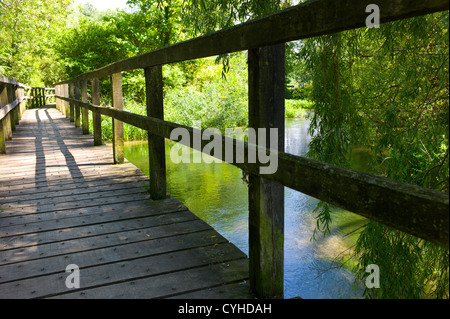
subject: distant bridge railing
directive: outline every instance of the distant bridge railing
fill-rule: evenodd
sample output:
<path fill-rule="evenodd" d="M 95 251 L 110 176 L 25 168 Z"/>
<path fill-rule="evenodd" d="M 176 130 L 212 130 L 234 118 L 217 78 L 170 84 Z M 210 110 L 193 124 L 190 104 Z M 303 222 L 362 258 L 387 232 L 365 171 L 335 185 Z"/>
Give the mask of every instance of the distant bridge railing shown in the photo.
<path fill-rule="evenodd" d="M 199 151 L 211 141 L 193 142 L 193 135 L 203 133 L 191 127 L 164 121 L 162 65 L 182 61 L 244 50 L 248 50 L 249 96 L 249 126 L 255 128 L 278 128 L 278 169 L 274 174 L 260 175 L 260 163 L 249 163 L 247 154 L 243 163 L 231 163 L 249 173 L 249 257 L 250 285 L 253 292 L 260 297 L 283 297 L 284 223 L 284 186 L 288 187 L 389 226 L 448 248 L 449 244 L 449 198 L 448 194 L 363 173 L 289 154 L 284 152 L 284 86 L 285 42 L 338 32 L 365 26 L 367 14 L 365 9 L 373 0 L 313 0 L 261 18 L 213 33 L 110 64 L 104 67 L 55 84 L 57 106 L 78 128 L 82 126 L 84 135 L 89 133 L 89 111 L 93 111 L 94 145 L 101 144 L 101 115 L 111 117 L 113 124 L 113 155 L 116 163 L 124 162 L 123 122 L 127 123 L 148 131 L 149 141 L 150 192 L 153 199 L 166 198 L 166 177 L 164 139 L 171 139 L 171 131 L 177 128 L 185 128 L 191 135 L 190 146 Z M 378 0 L 381 23 L 447 10 L 449 6 L 447 0 Z M 121 72 L 136 69 L 145 69 L 147 117 L 123 111 Z M 112 107 L 99 106 L 100 102 L 99 78 L 111 76 L 112 98 Z M 226 145 L 231 143 L 234 151 L 239 141 L 221 136 L 224 155 Z M 91 81 L 91 103 L 88 102 L 87 80 Z M 244 142 L 245 155 L 252 147 L 260 148 Z"/>
<path fill-rule="evenodd" d="M 47 88 L 31 87 L 18 82 L 14 80 L 0 75 L 0 154 L 6 154 L 6 141 L 11 140 L 13 136 L 12 134 L 19 122 L 23 113 L 27 107 L 26 102 L 28 99 L 30 108 L 39 107 L 55 102 L 55 88 Z"/>

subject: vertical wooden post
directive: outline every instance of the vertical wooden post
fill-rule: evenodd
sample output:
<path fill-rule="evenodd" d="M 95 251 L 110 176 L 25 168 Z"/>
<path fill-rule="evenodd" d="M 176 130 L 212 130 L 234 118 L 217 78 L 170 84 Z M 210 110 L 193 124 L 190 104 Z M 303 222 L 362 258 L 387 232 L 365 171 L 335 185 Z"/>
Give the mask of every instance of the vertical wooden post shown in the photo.
<path fill-rule="evenodd" d="M 251 290 L 260 298 L 283 298 L 284 264 L 284 187 L 263 177 L 250 174 L 249 179 L 249 270 Z M 266 145 L 269 146 L 269 128 L 278 128 L 278 151 L 284 151 L 284 92 L 285 70 L 285 51 L 284 44 L 273 46 L 249 50 L 248 56 L 249 78 L 249 127 L 256 128 L 266 128 Z"/>
<path fill-rule="evenodd" d="M 23 105 L 24 105 L 24 101 L 22 100 L 19 105 L 17 109 L 18 113 L 17 111 L 18 120 L 20 123 L 22 113 Z M 22 99 L 23 97 L 23 88 L 18 86 L 17 89 L 17 97 L 18 99 Z"/>
<path fill-rule="evenodd" d="M 70 122 L 75 122 L 75 107 L 73 103 L 70 103 Z M 73 99 L 74 99 L 75 94 L 74 91 L 75 88 L 74 83 L 70 83 L 69 86 L 69 97 Z"/>
<path fill-rule="evenodd" d="M 14 110 L 14 119 L 15 125 L 18 125 L 19 123 L 20 115 L 20 105 L 18 105 Z M 17 85 L 14 85 L 12 89 L 13 89 L 13 94 L 12 92 L 13 98 L 13 100 L 19 99 L 19 93 L 18 91 L 19 89 Z"/>
<path fill-rule="evenodd" d="M 10 140 L 12 139 L 11 118 L 9 113 L 4 117 L 3 121 L 3 125 L 5 138 L 6 140 Z M 5 82 L 4 84 L 0 84 L 0 103 L 3 107 L 9 103 L 7 84 Z"/>
<path fill-rule="evenodd" d="M 45 92 L 44 88 L 42 88 L 40 89 L 41 95 L 41 106 L 45 106 L 46 105 L 45 102 Z"/>
<path fill-rule="evenodd" d="M 94 111 L 93 113 L 93 117 L 94 143 L 95 146 L 103 144 L 102 139 L 101 117 L 101 114 L 98 113 Z M 96 105 L 100 105 L 100 92 L 99 79 L 95 78 L 91 80 L 91 84 L 92 104 Z"/>
<path fill-rule="evenodd" d="M 69 102 L 65 101 L 64 100 L 63 105 L 64 105 L 66 118 L 70 118 L 70 106 Z M 69 97 L 69 89 L 68 84 L 63 84 L 63 96 L 65 97 Z"/>
<path fill-rule="evenodd" d="M 2 119 L 0 119 L 0 154 L 6 154 L 6 139 L 4 126 L 3 122 L 5 121 Z M 1 109 L 1 104 L 0 107 Z"/>
<path fill-rule="evenodd" d="M 60 86 L 61 85 L 56 85 L 55 88 L 55 95 L 56 93 L 59 97 L 61 95 L 60 88 L 59 90 Z M 61 101 L 58 97 L 55 102 L 56 109 L 59 110 L 60 101 Z"/>
<path fill-rule="evenodd" d="M 81 126 L 81 120 L 80 107 L 76 105 L 75 106 L 75 127 L 77 127 L 77 128 Z M 79 100 L 80 100 L 80 84 L 81 83 L 77 82 L 75 84 L 75 94 L 74 99 Z"/>
<path fill-rule="evenodd" d="M 14 92 L 14 87 L 11 83 L 10 85 L 7 85 L 7 93 L 8 103 L 12 103 L 15 99 Z M 9 112 L 10 124 L 12 133 L 14 130 L 15 132 L 16 127 L 14 126 L 16 125 L 15 112 L 14 110 L 13 110 Z"/>
<path fill-rule="evenodd" d="M 149 162 L 150 191 L 152 199 L 162 199 L 166 198 L 166 169 L 165 146 L 165 138 L 148 133 Z M 146 94 L 147 116 L 153 117 L 164 120 L 163 107 L 163 89 L 162 66 L 157 66 L 145 68 Z"/>
<path fill-rule="evenodd" d="M 0 120 L 0 154 L 6 154 L 6 128 L 4 124 L 5 118 L 1 119 Z M 4 106 L 4 102 L 2 96 L 2 92 L 4 84 L 0 83 L 0 109 Z"/>
<path fill-rule="evenodd" d="M 66 101 L 62 100 L 61 99 L 60 105 L 59 105 L 61 113 L 67 117 L 66 105 Z M 63 84 L 59 86 L 59 93 L 62 97 L 66 97 L 65 92 L 65 84 Z"/>
<path fill-rule="evenodd" d="M 30 99 L 31 97 L 30 102 L 30 108 L 34 108 L 34 90 L 32 87 L 30 90 Z"/>
<path fill-rule="evenodd" d="M 81 107 L 82 121 L 82 130 L 84 135 L 89 134 L 89 111 L 87 108 L 83 107 L 82 109 Z M 81 83 L 81 99 L 82 101 L 87 103 L 88 102 L 87 85 L 87 80 L 82 80 Z"/>
<path fill-rule="evenodd" d="M 56 107 L 61 113 L 62 111 L 62 106 L 64 103 L 64 101 L 60 99 L 57 99 L 55 103 L 56 103 Z M 62 88 L 62 85 L 57 85 L 55 89 L 55 94 L 56 92 L 58 96 L 64 96 Z"/>
<path fill-rule="evenodd" d="M 114 164 L 120 164 L 124 162 L 124 139 L 123 122 L 120 121 L 113 118 L 112 120 L 113 128 L 113 148 Z M 119 110 L 123 110 L 122 82 L 121 73 L 115 73 L 111 75 L 112 101 L 113 107 Z"/>

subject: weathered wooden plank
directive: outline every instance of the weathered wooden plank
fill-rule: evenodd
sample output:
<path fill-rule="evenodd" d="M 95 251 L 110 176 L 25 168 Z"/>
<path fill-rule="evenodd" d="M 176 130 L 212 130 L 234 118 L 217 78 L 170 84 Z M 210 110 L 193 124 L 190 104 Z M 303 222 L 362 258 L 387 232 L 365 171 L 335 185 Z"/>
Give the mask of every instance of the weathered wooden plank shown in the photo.
<path fill-rule="evenodd" d="M 85 169 L 82 171 L 77 172 L 68 170 L 61 170 L 45 173 L 47 174 L 40 173 L 35 180 L 29 176 L 23 175 L 10 175 L 1 185 L 10 189 L 17 189 L 26 188 L 30 186 L 35 187 L 36 185 L 45 186 L 53 184 L 69 184 L 96 178 L 96 177 L 100 178 L 103 176 L 101 167 Z M 136 171 L 136 176 L 143 176 L 143 173 L 138 173 L 137 169 L 127 165 L 124 170 L 130 174 Z M 113 175 L 120 176 L 120 172 L 116 170 L 112 170 L 104 173 L 106 176 Z M 106 164 L 103 169 L 107 169 Z"/>
<path fill-rule="evenodd" d="M 89 201 L 92 202 L 97 199 L 102 199 L 107 197 L 122 196 L 127 196 L 140 193 L 144 195 L 142 198 L 147 197 L 146 195 L 147 191 L 145 190 L 144 185 L 140 185 L 132 182 L 131 186 L 127 186 L 114 188 L 99 190 L 95 192 L 81 192 L 78 194 L 72 194 L 77 196 L 75 200 L 69 199 L 64 195 L 56 193 L 43 198 L 45 199 L 39 198 L 27 199 L 15 201 L 9 201 L 2 203 L 0 207 L 4 209 L 15 207 L 38 206 L 45 202 L 45 205 L 54 205 L 62 203 L 66 204 L 72 202 L 72 201 L 77 202 Z"/>
<path fill-rule="evenodd" d="M 149 194 L 144 191 L 132 193 L 125 193 L 121 196 L 118 194 L 110 193 L 109 196 L 102 196 L 92 199 L 81 201 L 61 202 L 50 204 L 45 203 L 44 199 L 41 204 L 34 205 L 23 205 L 19 204 L 13 205 L 5 205 L 1 207 L 3 213 L 7 212 L 9 216 L 49 212 L 57 210 L 68 210 L 86 207 L 93 207 L 120 202 L 126 202 L 138 200 L 145 200 L 150 198 Z"/>
<path fill-rule="evenodd" d="M 213 229 L 208 224 L 192 215 L 184 214 L 180 214 L 176 215 L 179 219 L 172 220 L 172 214 L 165 214 L 160 216 L 156 216 L 147 219 L 145 225 L 134 223 L 135 229 L 122 230 L 117 227 L 117 223 L 110 224 L 102 224 L 109 227 L 109 232 L 102 227 L 100 233 L 92 232 L 93 225 L 87 226 L 79 229 L 84 236 L 72 238 L 68 238 L 66 232 L 56 232 L 58 235 L 64 233 L 64 236 L 51 236 L 49 231 L 45 236 L 41 236 L 42 233 L 36 234 L 40 241 L 38 244 L 36 238 L 32 239 L 28 236 L 22 236 L 22 241 L 5 241 L 0 248 L 0 260 L 9 260 L 11 264 L 33 260 L 41 260 L 44 255 L 47 260 L 48 257 L 102 248 L 110 247 L 126 243 L 131 243 L 166 238 L 172 238 L 173 236 L 204 231 Z M 16 259 L 20 255 L 21 260 Z M 91 230 L 86 232 L 86 228 Z M 41 249 L 36 249 L 38 245 Z"/>
<path fill-rule="evenodd" d="M 39 223 L 38 225 L 42 225 L 42 222 L 48 221 L 52 222 L 56 220 L 60 222 L 67 218 L 77 217 L 81 218 L 82 216 L 103 214 L 107 212 L 117 211 L 128 212 L 135 214 L 142 213 L 143 210 L 148 209 L 150 213 L 154 211 L 154 205 L 152 201 L 144 200 L 138 196 L 129 196 L 132 198 L 119 198 L 123 200 L 118 202 L 115 198 L 113 202 L 107 202 L 108 207 L 95 205 L 100 202 L 96 201 L 94 205 L 79 205 L 74 209 L 67 209 L 53 210 L 40 213 L 24 214 L 18 214 L 14 215 L 9 210 L 7 214 L 2 214 L 2 220 L 0 220 L 0 230 L 5 231 L 5 227 L 10 227 L 16 225 L 24 227 L 26 224 Z M 174 202 L 169 202 L 159 203 L 158 213 L 163 214 L 161 213 L 173 212 L 182 210 L 186 210 L 188 209 L 176 201 Z"/>
<path fill-rule="evenodd" d="M 248 292 L 250 291 L 249 283 L 245 280 L 236 283 L 226 284 L 218 286 L 211 288 L 202 289 L 186 293 L 176 294 L 166 299 L 182 299 L 186 300 L 197 299 L 228 299 L 226 300 L 235 299 L 241 299 L 245 298 L 249 299 L 253 299 L 256 297 Z"/>
<path fill-rule="evenodd" d="M 107 179 L 114 179 L 123 177 L 123 173 L 116 171 L 107 171 L 103 174 L 99 173 L 99 169 L 92 169 L 88 171 L 83 171 L 81 176 L 72 176 L 64 178 L 66 176 L 56 176 L 52 179 L 42 180 L 34 180 L 31 178 L 22 177 L 19 182 L 16 178 L 8 181 L 4 180 L 0 186 L 0 193 L 10 193 L 23 191 L 24 193 L 38 189 L 38 192 L 43 191 L 47 188 L 50 189 L 53 187 L 66 187 L 63 185 L 68 185 L 68 189 L 72 185 L 80 184 L 80 186 L 85 185 L 82 183 L 88 183 L 92 181 L 101 181 Z M 136 177 L 145 177 L 143 173 L 132 167 L 127 167 L 122 171 Z"/>
<path fill-rule="evenodd" d="M 49 195 L 47 193 L 59 191 L 66 192 L 70 190 L 78 190 L 81 192 L 90 188 L 109 186 L 113 183 L 117 183 L 118 185 L 134 181 L 139 183 L 143 183 L 149 180 L 143 175 L 137 175 L 125 176 L 121 175 L 111 175 L 110 177 L 100 176 L 94 179 L 88 180 L 81 179 L 77 182 L 72 180 L 67 180 L 67 183 L 42 183 L 41 187 L 30 184 L 29 187 L 23 187 L 12 189 L 9 187 L 0 187 L 0 195 L 4 200 L 5 202 L 13 198 L 20 196 L 23 198 L 27 198 L 27 196 L 33 196 L 36 198 L 44 198 Z"/>
<path fill-rule="evenodd" d="M 245 255 L 234 246 L 230 244 L 225 243 L 223 244 L 213 245 L 166 253 L 148 257 L 142 257 L 140 251 L 134 252 L 134 257 L 128 256 L 133 261 L 123 261 L 83 268 L 84 259 L 80 258 L 77 265 L 79 265 L 81 270 L 80 277 L 80 287 L 84 287 L 84 289 L 106 285 L 110 285 L 114 283 L 133 280 L 181 270 L 240 259 L 244 259 Z M 0 295 L 4 298 L 39 298 L 68 292 L 69 291 L 65 284 L 65 276 L 61 276 L 67 265 L 63 260 L 57 273 L 40 277 L 26 279 L 15 282 L 0 284 Z M 20 285 L 20 290 L 17 289 L 17 285 Z M 129 253 L 126 249 L 124 253 Z"/>
<path fill-rule="evenodd" d="M 95 214 L 85 214 L 78 216 L 63 218 L 59 219 L 55 215 L 55 219 L 29 223 L 30 224 L 25 223 L 21 225 L 17 225 L 5 226 L 1 228 L 2 232 L 0 238 L 15 236 L 51 230 L 56 230 L 73 227 L 76 227 L 80 225 L 91 225 L 98 224 L 103 222 L 133 219 L 140 218 L 142 217 L 142 211 L 132 211 L 125 213 L 122 211 L 114 211 L 108 214 L 101 213 Z M 164 214 L 163 207 L 157 214 Z M 99 210 L 97 205 L 94 210 Z"/>
<path fill-rule="evenodd" d="M 172 225 L 198 220 L 198 219 L 193 213 L 186 213 L 186 209 L 177 211 L 162 213 L 158 215 L 131 219 L 122 220 L 118 222 L 109 221 L 88 225 L 82 224 L 77 227 L 71 227 L 56 229 L 51 229 L 37 233 L 33 233 L 16 235 L 2 239 L 1 244 L 2 249 L 0 262 L 3 264 L 13 263 L 36 258 L 42 258 L 51 256 L 61 254 L 61 247 L 57 250 L 47 250 L 41 251 L 38 249 L 40 245 L 59 243 L 60 247 L 62 242 L 74 240 L 80 241 L 83 238 L 88 238 L 94 236 L 106 235 L 120 232 L 146 229 L 153 227 Z M 96 242 L 90 245 L 91 248 L 97 248 L 99 244 Z M 141 208 L 141 213 L 144 213 Z"/>
<path fill-rule="evenodd" d="M 68 298 L 91 299 L 98 298 L 102 299 L 106 298 L 110 299 L 129 298 L 167 298 L 176 295 L 225 285 L 228 283 L 243 282 L 248 280 L 248 263 L 246 259 L 239 259 L 233 261 L 211 265 L 154 276 L 137 280 L 133 280 L 87 290 L 83 290 L 63 295 L 55 296 L 55 298 Z"/>

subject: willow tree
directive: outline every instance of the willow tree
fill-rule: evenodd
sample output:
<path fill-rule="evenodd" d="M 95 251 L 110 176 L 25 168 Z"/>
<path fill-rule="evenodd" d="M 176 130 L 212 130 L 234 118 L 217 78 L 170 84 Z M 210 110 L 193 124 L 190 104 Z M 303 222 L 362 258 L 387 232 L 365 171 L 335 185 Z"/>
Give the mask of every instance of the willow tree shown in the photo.
<path fill-rule="evenodd" d="M 353 168 L 352 150 L 356 147 L 365 149 L 368 155 L 369 164 L 366 172 L 448 193 L 448 141 L 449 123 L 448 80 L 448 12 L 444 12 L 385 24 L 373 29 L 363 28 L 309 39 L 301 42 L 299 55 L 300 65 L 306 65 L 307 78 L 311 79 L 314 110 L 310 128 L 312 139 L 308 156 L 326 162 Z M 362 230 L 355 245 L 353 258 L 358 263 L 354 268 L 357 278 L 363 280 L 367 275 L 365 269 L 368 264 L 377 264 L 380 269 L 380 289 L 365 290 L 366 297 L 385 298 L 395 298 L 448 297 L 449 267 L 448 250 L 380 224 L 369 221 Z M 238 0 L 234 1 L 216 0 L 186 0 L 185 17 L 191 23 L 193 32 L 206 33 L 276 11 L 290 5 L 289 1 Z M 321 202 L 316 209 L 319 229 L 327 233 L 333 220 L 334 206 Z"/>
<path fill-rule="evenodd" d="M 448 151 L 449 117 L 448 82 L 448 12 L 384 24 L 378 29 L 364 28 L 306 40 L 302 52 L 310 71 L 313 85 L 314 114 L 309 131 L 313 137 L 308 155 L 313 158 L 346 167 L 352 167 L 352 149 L 356 146 L 365 148 L 371 159 L 369 173 L 380 175 L 396 180 L 448 193 L 449 184 Z M 449 274 L 448 269 L 449 257 L 448 250 L 415 237 L 374 222 L 369 222 L 360 234 L 354 250 L 354 257 L 358 262 L 355 271 L 359 280 L 368 275 L 365 271 L 367 264 L 377 264 L 380 269 L 380 288 L 365 291 L 367 297 L 396 298 L 448 297 Z M 327 231 L 333 220 L 333 206 L 321 202 L 318 216 L 322 230 Z"/>

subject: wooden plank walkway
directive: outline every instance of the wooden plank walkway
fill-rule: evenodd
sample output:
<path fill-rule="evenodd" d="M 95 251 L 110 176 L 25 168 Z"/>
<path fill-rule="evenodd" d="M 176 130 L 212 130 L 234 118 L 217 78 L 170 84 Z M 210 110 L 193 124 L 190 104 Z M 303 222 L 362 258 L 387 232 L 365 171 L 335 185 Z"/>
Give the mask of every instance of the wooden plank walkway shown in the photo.
<path fill-rule="evenodd" d="M 54 108 L 27 109 L 7 146 L 7 155 L 0 155 L 0 298 L 248 298 L 248 261 L 247 256 L 175 199 L 152 201 L 146 189 L 148 178 L 131 163 L 114 165 L 110 146 L 93 146 L 93 135 L 85 135 Z M 76 264 L 80 270 L 80 288 L 66 288 L 66 279 L 70 275 L 65 268 L 70 264 Z"/>

